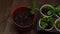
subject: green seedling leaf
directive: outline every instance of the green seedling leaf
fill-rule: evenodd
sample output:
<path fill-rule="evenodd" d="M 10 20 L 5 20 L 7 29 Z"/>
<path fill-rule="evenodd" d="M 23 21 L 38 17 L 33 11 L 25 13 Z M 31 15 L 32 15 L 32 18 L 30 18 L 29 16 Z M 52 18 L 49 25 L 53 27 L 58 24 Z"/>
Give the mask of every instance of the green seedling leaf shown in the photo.
<path fill-rule="evenodd" d="M 60 11 L 58 14 L 60 15 Z"/>
<path fill-rule="evenodd" d="M 45 17 L 44 21 L 48 23 L 52 23 L 53 24 L 55 20 L 51 17 Z"/>
<path fill-rule="evenodd" d="M 31 14 L 34 14 L 35 13 L 33 7 L 31 11 L 30 10 Z"/>
<path fill-rule="evenodd" d="M 54 19 L 50 18 L 48 22 L 52 24 L 54 23 Z"/>
<path fill-rule="evenodd" d="M 46 17 L 41 20 L 45 22 L 47 21 L 47 17 Z"/>
<path fill-rule="evenodd" d="M 31 12 L 31 14 L 34 14 L 35 13 L 34 8 L 35 6 L 36 8 L 36 0 L 33 0 L 33 4 L 32 2 L 33 6 Z"/>
<path fill-rule="evenodd" d="M 54 10 L 52 9 L 51 9 L 47 12 L 48 13 L 46 14 L 50 16 L 55 14 L 55 8 Z"/>
<path fill-rule="evenodd" d="M 54 23 L 55 20 L 53 18 L 49 17 L 48 20 L 49 23 Z"/>
<path fill-rule="evenodd" d="M 57 10 L 55 10 L 57 15 L 60 15 L 60 6 L 59 6 L 55 9 Z"/>
<path fill-rule="evenodd" d="M 48 17 L 44 17 L 41 22 L 41 25 L 44 30 L 47 26 L 48 24 L 48 23 L 53 25 L 55 20 L 53 18 L 46 16 Z"/>
<path fill-rule="evenodd" d="M 42 23 L 42 28 L 45 29 L 47 25 L 47 23 L 43 22 Z"/>
<path fill-rule="evenodd" d="M 60 12 L 60 6 L 59 6 L 55 9 L 58 9 L 56 10 Z"/>
<path fill-rule="evenodd" d="M 31 10 L 30 13 L 33 14 L 35 13 L 35 11 L 33 7 L 31 6 L 30 5 Z"/>
<path fill-rule="evenodd" d="M 47 23 L 54 24 L 54 19 L 50 17 L 44 17 L 41 22 L 41 25 L 44 30 L 47 26 L 49 24 Z"/>
<path fill-rule="evenodd" d="M 45 22 L 44 23 L 42 20 L 41 25 L 44 25 Z"/>
<path fill-rule="evenodd" d="M 47 13 L 47 15 L 51 16 L 50 15 L 52 14 L 52 11 L 50 9 Z"/>

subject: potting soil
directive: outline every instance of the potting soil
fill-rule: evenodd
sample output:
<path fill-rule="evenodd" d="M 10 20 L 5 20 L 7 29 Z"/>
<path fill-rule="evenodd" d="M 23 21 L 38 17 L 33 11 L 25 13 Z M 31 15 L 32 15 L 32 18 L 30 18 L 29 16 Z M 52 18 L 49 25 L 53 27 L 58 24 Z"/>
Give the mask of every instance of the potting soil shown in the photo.
<path fill-rule="evenodd" d="M 32 24 L 33 19 L 34 15 L 31 14 L 30 11 L 25 11 L 24 10 L 20 11 L 15 17 L 14 20 L 16 23 L 17 24 L 21 26 L 25 26 L 31 24 Z"/>

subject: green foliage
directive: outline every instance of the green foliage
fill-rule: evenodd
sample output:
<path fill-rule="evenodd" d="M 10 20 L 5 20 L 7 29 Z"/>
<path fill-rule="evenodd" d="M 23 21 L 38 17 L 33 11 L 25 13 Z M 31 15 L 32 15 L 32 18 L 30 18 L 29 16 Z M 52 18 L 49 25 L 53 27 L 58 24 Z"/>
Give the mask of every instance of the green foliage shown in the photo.
<path fill-rule="evenodd" d="M 33 8 L 32 8 L 31 12 L 30 10 L 31 14 L 32 14 L 36 13 L 35 12 Z"/>
<path fill-rule="evenodd" d="M 41 25 L 44 30 L 47 25 L 47 23 L 43 22 L 42 21 Z"/>
<path fill-rule="evenodd" d="M 30 11 L 32 15 L 33 14 L 35 13 L 34 7 L 36 7 L 36 0 L 33 0 L 33 4 L 32 2 L 33 6 L 30 8 L 33 10 Z"/>
<path fill-rule="evenodd" d="M 41 21 L 42 28 L 43 28 L 44 30 L 47 25 L 47 23 L 49 23 L 53 24 L 54 23 L 54 19 L 50 17 L 44 17 Z"/>
<path fill-rule="evenodd" d="M 51 16 L 52 14 L 53 16 L 54 12 L 53 10 L 49 10 L 47 13 L 47 15 Z"/>
<path fill-rule="evenodd" d="M 55 7 L 54 9 L 50 8 L 49 7 L 49 12 L 48 10 L 47 15 L 49 15 L 50 16 L 55 14 Z"/>
<path fill-rule="evenodd" d="M 60 6 L 58 6 L 55 11 L 56 14 L 60 16 Z"/>
<path fill-rule="evenodd" d="M 47 15 L 51 15 L 52 13 L 53 12 L 49 11 L 48 10 Z"/>

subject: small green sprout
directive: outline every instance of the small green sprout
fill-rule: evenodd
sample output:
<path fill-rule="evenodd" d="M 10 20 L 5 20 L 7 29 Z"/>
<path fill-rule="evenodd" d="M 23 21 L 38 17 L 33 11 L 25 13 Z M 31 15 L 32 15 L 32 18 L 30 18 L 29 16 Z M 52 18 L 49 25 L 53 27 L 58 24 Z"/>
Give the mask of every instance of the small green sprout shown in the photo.
<path fill-rule="evenodd" d="M 54 19 L 50 17 L 44 17 L 41 21 L 41 25 L 44 30 L 46 28 L 48 23 L 54 24 L 52 23 L 54 23 Z"/>
<path fill-rule="evenodd" d="M 55 11 L 56 14 L 60 16 L 60 6 L 58 6 Z"/>
<path fill-rule="evenodd" d="M 30 11 L 32 15 L 33 14 L 35 13 L 34 7 L 35 9 L 36 6 L 36 0 L 33 0 L 33 6 L 30 8 L 33 10 Z"/>
<path fill-rule="evenodd" d="M 44 30 L 47 25 L 47 23 L 43 22 L 42 21 L 41 25 Z"/>

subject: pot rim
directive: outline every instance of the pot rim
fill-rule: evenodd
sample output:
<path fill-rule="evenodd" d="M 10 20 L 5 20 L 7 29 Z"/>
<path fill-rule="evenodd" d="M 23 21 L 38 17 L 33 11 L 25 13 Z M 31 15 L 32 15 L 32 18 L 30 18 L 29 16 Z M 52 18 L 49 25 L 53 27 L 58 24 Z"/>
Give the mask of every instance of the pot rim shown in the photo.
<path fill-rule="evenodd" d="M 60 17 L 57 19 L 56 20 L 54 26 L 56 30 L 60 32 L 60 31 L 56 26 L 57 21 L 60 21 Z"/>
<path fill-rule="evenodd" d="M 57 15 L 55 16 L 59 18 L 59 16 Z"/>
<path fill-rule="evenodd" d="M 47 6 L 53 9 L 54 11 L 54 7 L 52 5 L 48 4 L 44 4 L 42 7 L 41 5 L 40 12 L 43 16 L 49 16 L 47 15 L 46 15 L 42 13 L 42 9 Z M 51 16 L 52 16 L 52 15 L 51 14 Z"/>
<path fill-rule="evenodd" d="M 52 25 L 52 27 L 48 29 L 43 29 L 41 25 L 41 20 L 43 19 L 40 19 L 39 22 L 39 27 L 44 30 L 47 31 L 49 31 L 53 29 L 54 25 Z M 50 17 L 49 15 L 48 17 Z M 46 17 L 47 17 L 47 16 L 46 15 Z"/>
<path fill-rule="evenodd" d="M 36 17 L 38 17 L 36 16 L 36 13 L 34 14 L 34 17 L 32 22 L 32 24 L 29 25 L 26 25 L 26 26 L 21 26 L 21 25 L 19 25 L 14 22 L 14 19 L 13 19 L 15 17 L 13 16 L 14 14 L 12 14 L 12 19 L 14 24 L 15 23 L 15 25 L 17 25 L 18 27 L 27 28 L 27 27 L 30 27 L 31 25 L 34 25 L 35 22 L 36 21 Z M 19 9 L 20 8 L 21 9 L 22 7 L 16 8 L 13 13 L 15 12 L 16 13 L 15 10 Z M 29 9 L 29 7 L 23 7 L 23 8 L 26 8 L 26 10 Z M 19 12 L 19 11 L 18 11 Z"/>

